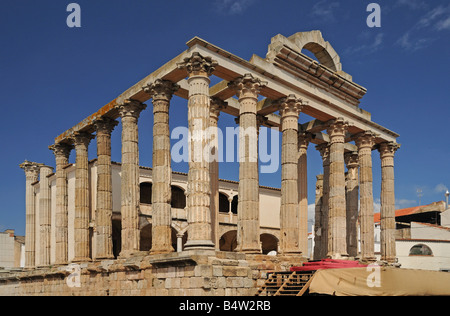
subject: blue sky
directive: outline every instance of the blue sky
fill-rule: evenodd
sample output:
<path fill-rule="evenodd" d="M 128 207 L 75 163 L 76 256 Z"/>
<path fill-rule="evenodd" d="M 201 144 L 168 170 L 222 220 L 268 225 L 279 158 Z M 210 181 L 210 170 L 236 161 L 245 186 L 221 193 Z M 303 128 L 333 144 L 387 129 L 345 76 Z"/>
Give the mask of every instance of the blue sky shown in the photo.
<path fill-rule="evenodd" d="M 325 40 L 329 41 L 340 56 L 344 71 L 352 75 L 355 82 L 369 90 L 362 100 L 361 107 L 371 113 L 374 121 L 400 134 L 398 141 L 403 146 L 396 154 L 396 195 L 398 208 L 418 205 L 417 189 L 422 189 L 421 203 L 425 204 L 444 199 L 444 190 L 450 186 L 449 80 L 450 66 L 450 3 L 446 0 L 403 0 L 377 1 L 382 11 L 381 28 L 369 28 L 366 23 L 368 1 L 354 0 L 339 1 L 212 0 L 208 1 L 78 0 L 81 10 L 81 28 L 68 28 L 66 6 L 73 1 L 39 0 L 0 0 L 0 90 L 2 98 L 2 109 L 0 171 L 3 177 L 0 186 L 0 231 L 11 228 L 23 235 L 25 230 L 25 177 L 18 165 L 26 159 L 54 166 L 54 156 L 47 148 L 58 135 L 79 122 L 144 77 L 186 49 L 185 43 L 196 35 L 246 60 L 254 54 L 264 57 L 271 38 L 279 33 L 288 36 L 300 31 L 321 30 Z M 140 117 L 140 159 L 143 166 L 151 166 L 152 128 L 153 121 L 151 110 L 146 110 Z M 313 204 L 315 175 L 321 173 L 321 159 L 311 145 L 308 153 L 309 201 Z M 171 128 L 186 125 L 186 101 L 174 97 L 171 109 Z M 381 173 L 378 152 L 373 152 L 375 203 L 379 202 Z M 238 176 L 237 164 L 224 164 L 220 170 L 221 178 L 236 180 Z M 280 187 L 280 173 L 261 175 L 261 185 Z M 120 125 L 113 133 L 113 160 L 120 161 Z M 233 118 L 223 115 L 218 126 L 234 126 Z M 186 164 L 173 164 L 173 170 L 187 171 Z M 95 140 L 90 145 L 90 159 L 95 158 Z"/>

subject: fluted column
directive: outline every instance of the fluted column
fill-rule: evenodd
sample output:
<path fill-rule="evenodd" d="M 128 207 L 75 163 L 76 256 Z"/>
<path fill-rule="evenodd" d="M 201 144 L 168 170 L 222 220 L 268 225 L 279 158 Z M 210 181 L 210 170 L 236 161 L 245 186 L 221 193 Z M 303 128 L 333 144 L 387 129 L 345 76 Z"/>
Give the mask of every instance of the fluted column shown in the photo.
<path fill-rule="evenodd" d="M 76 154 L 75 189 L 75 220 L 74 224 L 75 246 L 75 254 L 73 262 L 82 262 L 91 261 L 90 252 L 90 231 L 89 233 L 90 216 L 89 199 L 90 201 L 89 186 L 88 155 L 88 147 L 93 136 L 88 133 L 79 132 L 74 135 L 73 138 Z"/>
<path fill-rule="evenodd" d="M 211 158 L 209 168 L 210 166 L 211 190 L 211 198 L 210 202 L 212 229 L 212 240 L 216 246 L 216 250 L 220 250 L 219 240 L 220 236 L 219 235 L 219 149 L 220 151 L 219 145 L 218 122 L 220 113 L 227 105 L 227 103 L 220 99 L 212 97 L 210 103 L 210 129 L 212 139 Z"/>
<path fill-rule="evenodd" d="M 347 167 L 346 196 L 346 212 L 347 246 L 347 250 L 350 257 L 356 257 L 358 252 L 358 232 L 357 225 L 358 215 L 359 181 L 359 174 L 358 169 L 359 165 L 358 160 L 358 152 L 349 152 L 344 155 Z"/>
<path fill-rule="evenodd" d="M 299 114 L 302 108 L 301 100 L 297 99 L 294 95 L 290 95 L 286 98 L 279 100 L 279 110 L 281 117 L 282 145 L 281 154 L 281 197 L 280 220 L 280 250 L 282 254 L 300 254 L 300 225 L 301 221 L 299 211 L 298 186 L 298 122 Z"/>
<path fill-rule="evenodd" d="M 140 201 L 139 164 L 139 154 L 138 119 L 140 114 L 147 106 L 136 100 L 127 100 L 124 104 L 118 106 L 118 110 L 121 117 L 122 129 L 122 156 L 121 179 L 121 207 L 122 229 L 121 237 L 122 241 L 122 246 L 120 256 L 127 257 L 140 250 L 140 236 L 139 223 Z"/>
<path fill-rule="evenodd" d="M 373 185 L 372 162 L 372 149 L 374 145 L 375 135 L 369 131 L 360 133 L 356 137 L 355 142 L 358 148 L 358 152 L 360 169 L 360 213 L 359 217 L 360 219 L 361 259 L 369 261 L 375 261 L 374 246 L 374 220 L 373 197 Z"/>
<path fill-rule="evenodd" d="M 329 208 L 330 170 L 330 147 L 328 143 L 324 143 L 315 147 L 320 153 L 322 157 L 323 167 L 323 189 L 321 211 L 321 215 L 322 217 L 321 222 L 320 233 L 321 237 L 320 239 L 321 243 L 319 248 L 320 250 L 317 254 L 318 259 L 323 259 L 326 257 L 328 250 L 328 239 L 329 231 L 328 227 L 329 217 Z"/>
<path fill-rule="evenodd" d="M 323 175 L 318 175 L 316 178 L 316 183 L 315 206 L 315 214 L 314 237 L 314 241 L 313 260 L 317 260 L 321 259 L 322 232 L 322 222 L 323 218 L 322 214 L 323 192 Z"/>
<path fill-rule="evenodd" d="M 35 202 L 34 187 L 31 185 L 38 180 L 39 174 L 39 170 L 42 164 L 38 164 L 33 162 L 26 161 L 19 166 L 25 171 L 26 181 L 26 225 L 25 248 L 25 268 L 34 268 L 36 265 L 36 211 Z"/>
<path fill-rule="evenodd" d="M 332 122 L 327 131 L 330 138 L 330 180 L 329 203 L 329 224 L 328 222 L 329 231 L 328 252 L 327 257 L 337 259 L 348 256 L 346 242 L 346 205 L 345 174 L 344 151 L 345 135 L 348 125 L 343 119 L 339 118 Z"/>
<path fill-rule="evenodd" d="M 152 84 L 143 89 L 152 96 L 154 121 L 153 130 L 153 163 L 152 206 L 152 244 L 151 253 L 155 254 L 160 253 L 166 253 L 174 251 L 171 238 L 171 224 L 172 220 L 171 207 L 171 183 L 172 177 L 170 145 L 169 110 L 172 97 L 174 92 L 180 87 L 170 81 L 158 79 Z"/>
<path fill-rule="evenodd" d="M 259 205 L 259 190 L 258 149 L 257 105 L 259 92 L 266 84 L 255 78 L 251 74 L 247 74 L 242 77 L 234 81 L 229 83 L 229 87 L 235 90 L 240 104 L 239 125 L 239 189 L 237 243 L 237 251 L 248 253 L 261 253 L 260 238 Z"/>
<path fill-rule="evenodd" d="M 197 53 L 193 53 L 191 57 L 185 59 L 183 63 L 178 65 L 179 68 L 187 70 L 188 76 L 189 91 L 188 110 L 188 122 L 190 135 L 189 140 L 189 149 L 190 157 L 189 161 L 187 206 L 188 210 L 188 239 L 185 245 L 184 249 L 214 249 L 215 245 L 212 241 L 212 235 L 210 201 L 211 187 L 209 167 L 210 158 L 204 150 L 207 146 L 208 141 L 207 132 L 209 126 L 210 112 L 210 102 L 209 89 L 210 81 L 209 77 L 215 69 L 217 62 L 208 57 L 204 57 Z"/>
<path fill-rule="evenodd" d="M 96 248 L 95 258 L 97 260 L 114 258 L 112 240 L 112 215 L 113 211 L 112 194 L 112 179 L 111 156 L 111 134 L 114 128 L 118 123 L 117 121 L 106 117 L 103 117 L 95 122 L 97 134 L 97 190 L 95 224 L 95 228 L 94 232 L 95 236 Z"/>
<path fill-rule="evenodd" d="M 309 143 L 311 139 L 311 135 L 307 133 L 302 132 L 298 134 L 298 201 L 300 219 L 299 228 L 300 238 L 300 249 L 303 254 L 307 255 L 308 251 L 308 204 L 307 165 L 307 151 Z"/>
<path fill-rule="evenodd" d="M 51 230 L 51 194 L 50 185 L 49 181 L 48 176 L 53 173 L 53 168 L 45 165 L 40 167 L 40 186 L 39 203 L 40 243 L 40 255 L 39 266 L 50 266 L 50 256 Z"/>
<path fill-rule="evenodd" d="M 379 151 L 380 152 L 382 180 L 381 187 L 381 260 L 384 260 L 390 263 L 394 263 L 396 259 L 395 230 L 396 230 L 395 213 L 395 202 L 394 179 L 394 156 L 396 151 L 400 146 L 394 142 L 380 144 Z"/>
<path fill-rule="evenodd" d="M 55 265 L 64 265 L 68 263 L 68 186 L 67 173 L 65 168 L 69 163 L 69 158 L 71 150 L 74 148 L 73 145 L 65 143 L 58 143 L 48 147 L 54 152 L 56 163 L 56 197 L 55 232 Z"/>

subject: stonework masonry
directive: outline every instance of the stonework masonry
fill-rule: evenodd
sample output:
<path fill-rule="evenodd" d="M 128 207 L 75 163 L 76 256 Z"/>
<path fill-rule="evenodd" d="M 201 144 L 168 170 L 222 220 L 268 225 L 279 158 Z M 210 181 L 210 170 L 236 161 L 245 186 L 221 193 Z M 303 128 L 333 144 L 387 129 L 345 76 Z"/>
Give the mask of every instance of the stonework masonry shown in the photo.
<path fill-rule="evenodd" d="M 300 257 L 274 257 L 262 255 L 246 255 L 242 253 L 230 252 L 220 252 L 200 250 L 192 250 L 179 253 L 152 255 L 135 255 L 126 259 L 99 261 L 81 264 L 79 287 L 73 286 L 77 283 L 67 266 L 53 267 L 25 272 L 5 273 L 0 273 L 0 296 L 16 295 L 21 296 L 148 296 L 253 296 L 259 287 L 263 285 L 269 271 L 288 271 L 290 266 L 301 263 L 304 259 Z"/>

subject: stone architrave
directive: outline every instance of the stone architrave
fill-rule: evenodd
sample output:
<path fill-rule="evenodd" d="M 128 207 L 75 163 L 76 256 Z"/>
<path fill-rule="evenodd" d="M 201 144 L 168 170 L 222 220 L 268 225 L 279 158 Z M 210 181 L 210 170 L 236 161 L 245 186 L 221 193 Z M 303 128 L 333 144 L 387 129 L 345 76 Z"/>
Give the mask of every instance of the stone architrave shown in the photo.
<path fill-rule="evenodd" d="M 39 266 L 45 267 L 50 265 L 51 235 L 51 192 L 50 185 L 48 177 L 53 173 L 53 168 L 48 166 L 43 165 L 40 169 L 40 181 L 39 185 L 40 190 L 39 199 L 39 209 L 40 243 L 40 255 Z"/>
<path fill-rule="evenodd" d="M 381 162 L 382 183 L 381 184 L 381 224 L 380 222 L 381 230 L 381 260 L 387 261 L 389 263 L 395 263 L 396 259 L 395 230 L 396 230 L 395 213 L 395 202 L 394 179 L 394 156 L 399 147 L 398 143 L 391 142 L 387 143 L 381 143 L 379 147 Z"/>
<path fill-rule="evenodd" d="M 280 220 L 280 252 L 285 255 L 297 255 L 301 254 L 300 243 L 300 225 L 301 221 L 299 211 L 298 186 L 298 123 L 299 114 L 302 108 L 302 101 L 294 95 L 290 95 L 287 97 L 279 100 L 279 110 L 281 117 L 282 145 L 281 154 L 281 197 Z"/>
<path fill-rule="evenodd" d="M 307 169 L 307 150 L 312 137 L 310 133 L 299 132 L 298 137 L 298 200 L 300 219 L 299 227 L 300 239 L 300 249 L 303 254 L 308 254 L 308 202 Z"/>
<path fill-rule="evenodd" d="M 94 257 L 97 260 L 114 258 L 113 252 L 112 235 L 112 215 L 113 211 L 112 182 L 111 153 L 111 134 L 114 128 L 118 125 L 117 121 L 107 117 L 102 117 L 94 123 L 96 128 L 97 136 L 97 191 L 95 219 L 95 230 L 94 230 L 96 246 L 96 251 Z"/>
<path fill-rule="evenodd" d="M 219 150 L 221 150 L 219 147 L 218 121 L 221 110 L 227 107 L 227 103 L 220 99 L 213 97 L 210 101 L 210 127 L 209 129 L 212 135 L 210 135 L 211 147 L 211 158 L 210 163 L 211 195 L 210 204 L 211 212 L 212 240 L 216 247 L 216 250 L 220 250 L 219 237 L 220 239 L 219 232 Z"/>
<path fill-rule="evenodd" d="M 72 139 L 74 143 L 76 154 L 75 188 L 75 220 L 74 224 L 75 254 L 73 262 L 84 262 L 91 261 L 90 246 L 90 201 L 89 182 L 88 159 L 88 147 L 93 135 L 83 132 L 79 132 L 74 135 Z"/>
<path fill-rule="evenodd" d="M 40 168 L 42 164 L 26 161 L 19 166 L 24 170 L 26 178 L 26 224 L 25 247 L 25 268 L 34 268 L 36 265 L 36 209 L 34 191 L 33 183 L 34 183 L 38 180 Z"/>
<path fill-rule="evenodd" d="M 171 203 L 171 178 L 172 172 L 171 165 L 170 142 L 169 115 L 170 101 L 173 95 L 179 88 L 179 86 L 170 81 L 158 79 L 153 83 L 143 89 L 152 96 L 154 121 L 153 130 L 153 164 L 152 173 L 153 177 L 152 192 L 152 245 L 151 252 L 152 254 L 173 252 L 171 222 L 172 224 Z"/>
<path fill-rule="evenodd" d="M 67 173 L 65 168 L 69 163 L 69 156 L 74 147 L 73 145 L 65 143 L 56 143 L 48 148 L 54 152 L 56 163 L 55 177 L 56 175 L 56 200 L 55 223 L 55 265 L 64 265 L 68 264 L 68 184 Z"/>
<path fill-rule="evenodd" d="M 344 157 L 348 172 L 347 171 L 346 192 L 346 208 L 347 212 L 346 216 L 347 220 L 346 224 L 347 234 L 347 251 L 350 257 L 356 257 L 358 252 L 358 229 L 357 225 L 358 219 L 359 179 L 359 173 L 358 169 L 359 167 L 358 156 L 358 152 L 347 152 Z"/>
<path fill-rule="evenodd" d="M 330 140 L 330 169 L 329 192 L 329 197 L 328 248 L 328 252 L 327 257 L 334 259 L 339 259 L 343 257 L 348 257 L 346 241 L 346 201 L 345 178 L 344 148 L 345 140 L 345 135 L 349 124 L 340 118 L 333 120 L 327 130 Z"/>
<path fill-rule="evenodd" d="M 251 74 L 247 74 L 229 83 L 229 87 L 235 91 L 240 103 L 239 126 L 239 169 L 238 218 L 237 241 L 237 251 L 248 253 L 261 253 L 260 238 L 259 203 L 259 189 L 258 150 L 258 137 L 257 108 L 258 96 L 262 88 L 266 87 L 266 83 L 257 78 L 254 78 Z"/>
<path fill-rule="evenodd" d="M 322 196 L 321 215 L 322 217 L 320 221 L 321 225 L 319 229 L 320 231 L 321 240 L 320 238 L 321 243 L 319 247 L 319 250 L 316 255 L 318 259 L 323 259 L 326 257 L 328 250 L 328 237 L 329 231 L 328 227 L 329 217 L 329 192 L 330 170 L 330 158 L 329 151 L 330 147 L 328 143 L 323 143 L 315 147 L 320 153 L 322 158 L 323 166 L 323 191 Z"/>
<path fill-rule="evenodd" d="M 321 256 L 322 234 L 322 220 L 323 218 L 322 213 L 323 191 L 323 175 L 317 175 L 316 178 L 316 183 L 315 206 L 315 213 L 314 236 L 314 241 L 313 260 L 317 260 L 321 259 L 320 254 Z"/>
<path fill-rule="evenodd" d="M 210 178 L 209 154 L 205 152 L 205 148 L 208 148 L 208 137 L 207 132 L 209 127 L 210 115 L 210 100 L 209 89 L 210 81 L 209 77 L 215 69 L 217 62 L 208 57 L 204 57 L 197 53 L 193 53 L 191 57 L 185 58 L 183 63 L 178 64 L 178 68 L 187 70 L 188 76 L 189 93 L 188 100 L 188 122 L 190 135 L 188 144 L 189 146 L 189 164 L 187 198 L 188 220 L 188 239 L 185 245 L 185 250 L 196 249 L 209 249 L 213 250 L 215 246 L 212 240 L 211 213 L 210 208 L 211 183 Z"/>
<path fill-rule="evenodd" d="M 375 143 L 375 135 L 371 130 L 357 134 L 355 137 L 355 142 L 358 148 L 358 155 L 360 171 L 360 237 L 361 259 L 372 262 L 376 260 L 374 250 L 374 217 L 373 194 L 373 184 L 372 161 L 372 150 Z"/>
<path fill-rule="evenodd" d="M 121 179 L 121 211 L 122 223 L 121 240 L 122 240 L 120 257 L 129 257 L 134 253 L 140 251 L 140 233 L 139 224 L 140 202 L 139 164 L 139 152 L 138 121 L 140 114 L 147 106 L 139 101 L 131 100 L 126 100 L 123 104 L 117 106 L 121 118 L 122 128 L 122 156 Z"/>

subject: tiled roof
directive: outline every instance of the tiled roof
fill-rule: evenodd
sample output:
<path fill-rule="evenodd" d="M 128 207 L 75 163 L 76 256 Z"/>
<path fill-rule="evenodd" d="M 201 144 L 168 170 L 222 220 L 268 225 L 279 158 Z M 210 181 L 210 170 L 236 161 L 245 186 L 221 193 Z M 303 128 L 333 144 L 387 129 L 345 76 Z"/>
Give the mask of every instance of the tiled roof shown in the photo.
<path fill-rule="evenodd" d="M 428 205 L 417 206 L 408 208 L 400 209 L 395 211 L 395 217 L 404 216 L 413 214 L 418 213 L 424 208 L 433 204 L 435 203 L 432 203 Z M 375 223 L 379 223 L 381 219 L 381 213 L 375 213 L 374 216 L 374 221 Z"/>

